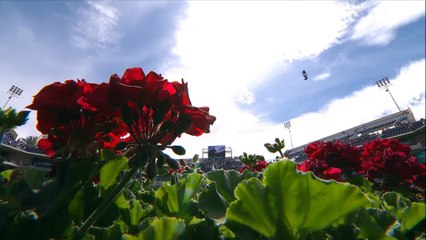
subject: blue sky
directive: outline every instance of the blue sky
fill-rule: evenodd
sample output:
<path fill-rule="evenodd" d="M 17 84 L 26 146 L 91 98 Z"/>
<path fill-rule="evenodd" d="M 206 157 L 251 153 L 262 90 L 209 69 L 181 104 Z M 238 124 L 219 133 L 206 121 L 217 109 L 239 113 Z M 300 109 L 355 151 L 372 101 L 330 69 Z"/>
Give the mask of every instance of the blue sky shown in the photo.
<path fill-rule="evenodd" d="M 8 105 L 23 110 L 42 87 L 53 82 L 79 78 L 91 82 L 107 82 L 112 74 L 122 75 L 128 67 L 141 67 L 147 72 L 153 70 L 172 80 L 185 79 L 189 84 L 190 97 L 195 106 L 208 106 L 217 119 L 210 132 L 200 137 L 183 136 L 175 142 L 187 148 L 186 157 L 191 157 L 211 145 L 225 145 L 232 148 L 234 157 L 244 152 L 260 154 L 273 158 L 262 145 L 278 137 L 286 140 L 287 148 L 291 148 L 289 134 L 282 124 L 290 120 L 292 139 L 295 147 L 397 111 L 396 107 L 388 93 L 376 87 L 375 82 L 385 77 L 391 80 L 390 90 L 401 109 L 410 108 L 417 119 L 425 118 L 425 1 L 267 1 L 94 1 L 0 1 L 0 84 L 0 105 L 4 105 L 8 97 L 7 91 L 13 84 L 25 90 L 19 98 L 13 98 Z M 20 137 L 39 134 L 35 128 L 35 112 L 31 112 L 28 124 L 16 129 Z M 310 79 L 303 81 L 302 70 L 307 70 Z"/>

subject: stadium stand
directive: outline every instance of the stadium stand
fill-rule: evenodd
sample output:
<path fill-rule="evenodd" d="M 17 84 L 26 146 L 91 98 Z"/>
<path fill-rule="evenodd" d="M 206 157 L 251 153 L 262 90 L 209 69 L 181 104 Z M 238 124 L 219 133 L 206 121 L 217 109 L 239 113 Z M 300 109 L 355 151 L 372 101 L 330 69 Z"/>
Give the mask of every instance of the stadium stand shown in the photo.
<path fill-rule="evenodd" d="M 15 167 L 28 168 L 34 168 L 39 169 L 45 171 L 50 171 L 52 167 L 52 164 L 50 160 L 47 156 L 43 154 L 42 150 L 37 148 L 37 147 L 26 144 L 21 140 L 17 140 L 17 136 L 16 132 L 12 129 L 6 131 L 1 140 L 0 145 L 0 159 L 2 163 L 11 166 Z"/>
<path fill-rule="evenodd" d="M 27 152 L 37 153 L 42 154 L 43 152 L 43 151 L 35 146 L 30 145 L 26 144 L 21 140 L 16 140 L 12 133 L 10 131 L 6 131 L 2 139 L 1 143 L 6 145 L 10 146 L 23 150 Z"/>
<path fill-rule="evenodd" d="M 324 138 L 312 142 L 320 141 L 324 142 L 331 141 L 342 141 L 343 143 L 347 143 L 353 146 L 362 147 L 363 144 L 379 138 L 384 139 L 395 138 L 404 143 L 410 146 L 412 150 L 411 154 L 415 156 L 420 157 L 419 161 L 424 162 L 425 142 L 425 129 L 426 123 L 425 119 L 415 120 L 415 119 L 410 109 L 406 109 L 406 110 L 385 116 L 370 122 L 368 122 Z M 289 150 L 286 150 L 284 154 L 287 158 L 292 159 L 296 162 L 300 162 L 307 159 L 304 149 L 309 143 Z"/>
<path fill-rule="evenodd" d="M 204 158 L 200 159 L 199 165 L 198 165 L 203 172 L 208 172 L 215 169 L 235 170 L 237 171 L 239 170 L 244 166 L 238 157 L 226 157 L 224 158 L 218 159 Z"/>

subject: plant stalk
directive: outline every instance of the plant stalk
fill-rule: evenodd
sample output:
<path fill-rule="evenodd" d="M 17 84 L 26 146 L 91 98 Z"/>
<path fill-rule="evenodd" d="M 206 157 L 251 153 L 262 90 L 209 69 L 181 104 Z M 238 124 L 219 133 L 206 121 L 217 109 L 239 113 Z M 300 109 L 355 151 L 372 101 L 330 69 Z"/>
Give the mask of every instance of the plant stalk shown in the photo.
<path fill-rule="evenodd" d="M 279 153 L 282 159 L 283 157 L 284 159 L 284 155 L 281 149 L 278 149 Z"/>
<path fill-rule="evenodd" d="M 82 225 L 79 230 L 79 238 L 81 238 L 86 234 L 89 229 L 97 220 L 107 209 L 115 200 L 128 183 L 133 176 L 137 172 L 138 168 L 137 166 L 133 166 L 130 171 L 126 174 L 122 180 L 106 197 L 101 203 L 86 220 Z"/>

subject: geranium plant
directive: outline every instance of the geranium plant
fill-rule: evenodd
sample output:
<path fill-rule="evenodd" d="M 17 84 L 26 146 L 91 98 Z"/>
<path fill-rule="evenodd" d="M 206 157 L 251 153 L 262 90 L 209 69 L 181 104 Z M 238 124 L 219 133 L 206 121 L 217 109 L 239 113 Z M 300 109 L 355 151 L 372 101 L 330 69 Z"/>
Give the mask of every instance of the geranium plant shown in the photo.
<path fill-rule="evenodd" d="M 244 165 L 243 168 L 240 169 L 240 172 L 244 172 L 246 169 L 252 172 L 254 171 L 256 172 L 260 172 L 267 167 L 267 163 L 268 164 L 263 156 L 255 154 L 248 154 L 244 152 L 239 158 Z"/>
<path fill-rule="evenodd" d="M 167 240 L 182 239 L 420 239 L 424 237 L 425 205 L 422 200 L 406 193 L 424 194 L 424 166 L 411 157 L 406 146 L 392 140 L 379 140 L 365 145 L 362 150 L 340 143 L 315 143 L 305 148 L 309 159 L 300 165 L 282 157 L 283 141 L 277 138 L 274 144 L 264 144 L 268 151 L 281 154 L 275 163 L 268 163 L 261 155 L 244 153 L 240 159 L 245 165 L 241 172 L 230 170 L 214 170 L 205 174 L 197 168 L 195 155 L 193 164 L 175 160 L 165 153 L 166 148 L 177 154 L 185 154 L 185 149 L 172 143 L 184 133 L 199 136 L 210 131 L 210 127 L 216 120 L 207 107 L 193 107 L 189 98 L 187 83 L 167 80 L 155 72 L 145 74 L 141 68 L 126 69 L 124 76 L 112 75 L 108 83 L 89 83 L 84 80 L 70 80 L 53 83 L 41 89 L 28 107 L 37 111 L 37 128 L 45 137 L 38 143 L 55 165 L 49 175 L 32 168 L 0 171 L 0 235 L 2 239 L 149 239 Z"/>

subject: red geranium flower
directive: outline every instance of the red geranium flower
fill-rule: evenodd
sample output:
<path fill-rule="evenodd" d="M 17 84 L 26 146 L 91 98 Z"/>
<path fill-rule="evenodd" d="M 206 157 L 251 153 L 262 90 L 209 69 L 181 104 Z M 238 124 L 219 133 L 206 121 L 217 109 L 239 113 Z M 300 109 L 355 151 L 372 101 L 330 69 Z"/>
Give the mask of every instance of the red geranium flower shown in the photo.
<path fill-rule="evenodd" d="M 425 188 L 425 164 L 419 163 L 415 157 L 409 155 L 411 149 L 407 144 L 401 144 L 397 139 L 377 139 L 364 145 L 361 159 L 362 161 L 360 172 L 366 175 L 369 180 L 380 183 L 385 191 L 400 186 L 406 186 L 410 187 L 415 186 L 422 188 Z"/>
<path fill-rule="evenodd" d="M 39 147 L 45 151 L 49 156 L 60 153 L 64 156 L 86 157 L 97 153 L 100 148 L 112 148 L 121 141 L 153 145 L 161 144 L 160 148 L 168 146 L 184 132 L 197 136 L 209 132 L 209 127 L 215 122 L 215 117 L 210 115 L 207 107 L 198 108 L 191 105 L 186 82 L 169 82 L 160 75 L 154 72 L 145 75 L 141 68 L 132 68 L 126 70 L 122 78 L 115 75 L 111 76 L 110 83 L 95 84 L 87 83 L 83 80 L 68 80 L 63 83 L 56 82 L 45 87 L 35 96 L 32 104 L 27 107 L 37 111 L 37 129 L 47 136 L 39 142 Z M 127 139 L 122 139 L 125 135 Z"/>
<path fill-rule="evenodd" d="M 333 179 L 339 181 L 344 181 L 343 175 L 351 176 L 353 173 L 358 171 L 360 167 L 360 149 L 338 141 L 336 142 L 315 142 L 310 144 L 305 148 L 305 152 L 308 157 L 308 159 L 298 166 L 298 170 L 305 172 L 308 171 L 312 171 L 317 176 L 324 179 Z"/>
<path fill-rule="evenodd" d="M 209 114 L 209 109 L 206 107 L 199 108 L 192 106 L 188 94 L 187 83 L 183 82 L 169 82 L 160 75 L 154 72 L 150 72 L 146 76 L 141 68 L 132 68 L 126 70 L 122 78 L 119 78 L 116 74 L 111 77 L 110 81 L 109 96 L 111 104 L 121 110 L 121 115 L 126 125 L 125 130 L 130 133 L 132 140 L 139 143 L 146 142 L 152 145 L 160 144 L 163 146 L 169 145 L 178 137 L 185 132 L 191 135 L 199 136 L 203 133 L 208 133 L 210 125 L 214 123 L 215 117 Z"/>
<path fill-rule="evenodd" d="M 238 171 L 241 173 L 243 173 L 246 169 L 250 171 L 250 170 L 249 166 L 245 165 Z"/>
<path fill-rule="evenodd" d="M 176 170 L 172 168 L 169 168 L 168 171 L 169 174 L 176 172 L 177 173 L 183 173 L 184 169 L 180 168 L 176 169 Z"/>
<path fill-rule="evenodd" d="M 259 172 L 266 168 L 268 164 L 266 161 L 262 160 L 258 161 L 257 161 L 256 165 L 253 168 L 254 171 Z"/>
<path fill-rule="evenodd" d="M 341 176 L 342 170 L 340 168 L 330 167 L 323 172 L 322 177 L 322 178 L 327 180 L 332 179 L 336 180 L 337 181 L 344 181 L 343 177 Z"/>
<path fill-rule="evenodd" d="M 312 168 L 313 162 L 308 160 L 306 160 L 301 163 L 297 165 L 297 170 L 302 171 L 300 172 L 305 172 L 312 171 Z"/>
<path fill-rule="evenodd" d="M 305 148 L 305 152 L 307 155 L 310 161 L 317 162 L 326 162 L 327 165 L 347 170 L 358 170 L 360 166 L 360 150 L 356 147 L 345 144 L 340 141 L 335 142 L 315 142 L 310 144 Z"/>
<path fill-rule="evenodd" d="M 260 172 L 267 167 L 268 164 L 269 163 L 264 160 L 258 160 L 255 165 L 250 167 L 251 166 L 245 165 L 239 171 L 241 172 L 239 173 L 243 173 L 246 169 L 253 172 Z"/>
<path fill-rule="evenodd" d="M 56 82 L 45 87 L 34 97 L 33 103 L 27 107 L 37 111 L 37 129 L 42 133 L 47 135 L 47 138 L 40 140 L 38 146 L 51 156 L 59 150 L 66 155 L 70 154 L 74 156 L 87 156 L 95 154 L 99 148 L 111 148 L 120 141 L 120 137 L 127 133 L 119 129 L 119 112 L 111 107 L 108 103 L 107 95 L 108 84 L 104 83 L 100 84 L 95 84 L 87 83 L 83 80 L 68 80 L 63 83 Z"/>

